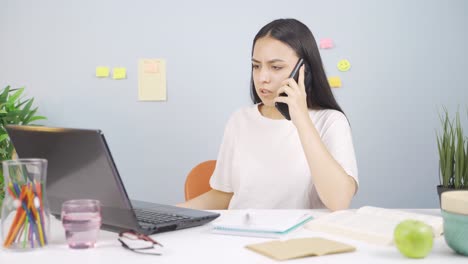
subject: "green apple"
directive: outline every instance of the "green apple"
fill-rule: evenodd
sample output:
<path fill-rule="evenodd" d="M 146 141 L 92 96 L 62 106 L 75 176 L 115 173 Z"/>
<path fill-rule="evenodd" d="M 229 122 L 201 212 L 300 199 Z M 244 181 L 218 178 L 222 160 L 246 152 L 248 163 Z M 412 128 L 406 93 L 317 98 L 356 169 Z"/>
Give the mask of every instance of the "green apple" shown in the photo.
<path fill-rule="evenodd" d="M 411 258 L 423 258 L 427 256 L 432 249 L 433 243 L 433 234 L 432 227 L 424 222 L 416 220 L 406 220 L 401 222 L 395 227 L 394 232 L 394 241 L 399 251 L 405 256 Z"/>

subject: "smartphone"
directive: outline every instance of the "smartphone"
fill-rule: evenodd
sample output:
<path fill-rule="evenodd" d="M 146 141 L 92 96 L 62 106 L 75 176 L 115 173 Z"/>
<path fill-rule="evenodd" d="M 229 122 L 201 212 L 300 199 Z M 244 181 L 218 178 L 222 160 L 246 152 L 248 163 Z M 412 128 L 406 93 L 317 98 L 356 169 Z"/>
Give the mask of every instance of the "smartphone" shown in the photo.
<path fill-rule="evenodd" d="M 289 108 L 287 104 L 285 103 L 281 103 L 277 102 L 276 101 L 275 106 L 278 110 L 287 120 L 291 120 L 291 118 L 289 112 Z M 302 58 L 300 58 L 295 66 L 292 71 L 288 78 L 295 78 L 293 79 L 297 82 L 298 81 L 299 71 L 300 67 L 302 66 L 304 62 Z M 287 94 L 286 93 L 282 93 L 278 96 L 287 96 Z"/>

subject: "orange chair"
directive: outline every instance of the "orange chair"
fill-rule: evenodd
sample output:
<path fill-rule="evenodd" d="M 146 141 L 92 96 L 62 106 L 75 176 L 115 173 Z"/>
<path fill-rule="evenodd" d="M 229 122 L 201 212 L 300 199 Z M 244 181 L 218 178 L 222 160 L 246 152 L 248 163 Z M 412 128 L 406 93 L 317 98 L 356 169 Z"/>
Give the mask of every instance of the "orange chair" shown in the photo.
<path fill-rule="evenodd" d="M 187 201 L 196 197 L 212 189 L 209 184 L 209 181 L 212 175 L 216 165 L 216 160 L 209 160 L 201 163 L 196 166 L 191 170 L 187 176 L 185 183 L 185 200 Z"/>

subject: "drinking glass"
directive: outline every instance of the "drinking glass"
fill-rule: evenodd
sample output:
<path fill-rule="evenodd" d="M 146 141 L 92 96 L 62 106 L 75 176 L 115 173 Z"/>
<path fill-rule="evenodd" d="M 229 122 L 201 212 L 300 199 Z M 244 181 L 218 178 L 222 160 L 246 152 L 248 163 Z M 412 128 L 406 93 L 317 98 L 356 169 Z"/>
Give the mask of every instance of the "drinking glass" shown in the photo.
<path fill-rule="evenodd" d="M 61 216 L 63 225 L 65 230 L 66 237 L 69 247 L 75 249 L 82 249 L 91 248 L 95 246 L 102 221 L 100 203 L 98 200 L 88 200 L 84 199 L 82 200 L 70 200 L 63 203 L 62 206 Z"/>

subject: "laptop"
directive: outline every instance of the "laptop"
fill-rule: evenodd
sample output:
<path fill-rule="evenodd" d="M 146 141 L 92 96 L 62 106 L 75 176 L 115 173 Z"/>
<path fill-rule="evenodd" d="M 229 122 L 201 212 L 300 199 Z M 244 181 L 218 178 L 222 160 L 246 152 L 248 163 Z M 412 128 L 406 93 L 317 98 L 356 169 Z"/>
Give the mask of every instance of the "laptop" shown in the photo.
<path fill-rule="evenodd" d="M 60 219 L 62 202 L 72 199 L 95 199 L 101 201 L 102 229 L 118 232 L 128 230 L 134 230 L 147 235 L 162 232 L 175 230 L 203 225 L 219 217 L 218 213 L 182 208 L 174 206 L 130 200 L 128 196 L 103 134 L 100 130 L 44 127 L 40 126 L 25 126 L 7 125 L 6 129 L 19 157 L 24 158 L 42 158 L 48 160 L 48 164 L 46 184 L 46 193 L 51 214 Z"/>

